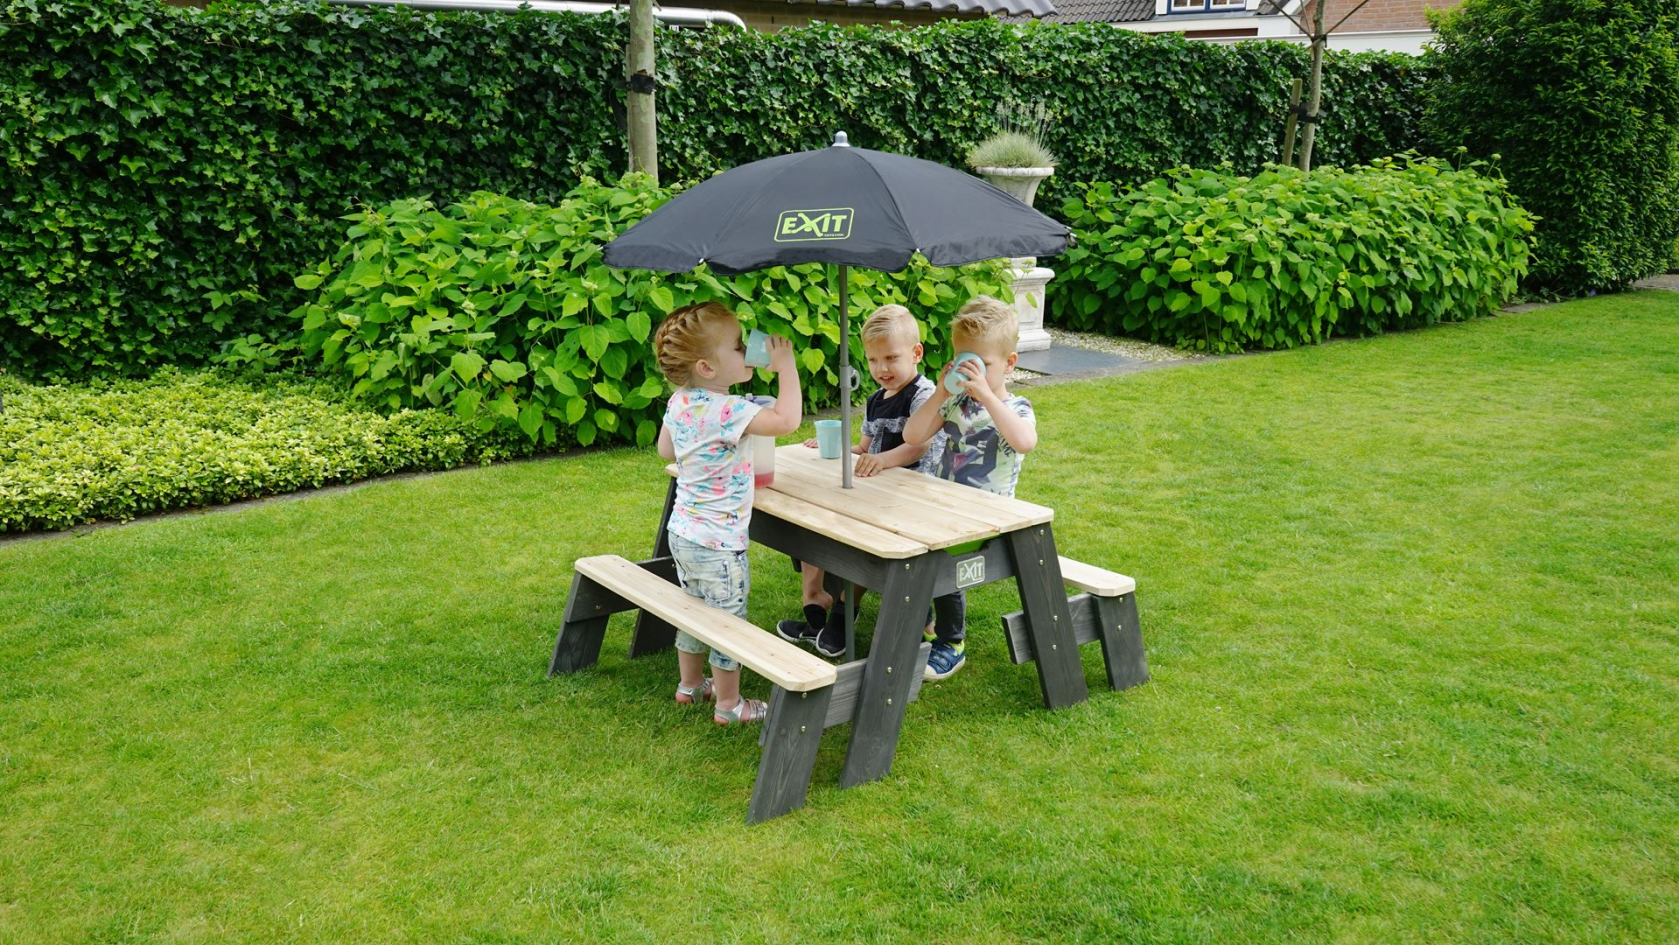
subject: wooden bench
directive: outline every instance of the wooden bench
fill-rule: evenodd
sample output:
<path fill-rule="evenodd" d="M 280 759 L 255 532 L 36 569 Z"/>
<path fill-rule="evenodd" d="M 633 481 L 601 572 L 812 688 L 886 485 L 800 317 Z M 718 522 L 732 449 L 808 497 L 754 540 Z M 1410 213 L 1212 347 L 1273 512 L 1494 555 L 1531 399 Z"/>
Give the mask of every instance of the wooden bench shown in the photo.
<path fill-rule="evenodd" d="M 770 819 L 803 806 L 823 729 L 853 720 L 865 660 L 837 668 L 810 653 L 730 613 L 714 609 L 677 586 L 674 561 L 667 556 L 636 563 L 615 555 L 579 558 L 548 674 L 571 673 L 595 664 L 611 614 L 637 609 L 658 619 L 662 626 L 680 629 L 727 654 L 774 685 L 760 739 L 764 749 L 748 813 L 748 824 Z M 917 692 L 930 647 L 923 644 L 912 672 Z M 632 656 L 652 651 L 644 644 L 632 649 Z"/>
<path fill-rule="evenodd" d="M 1064 557 L 1058 556 L 1063 583 L 1085 592 L 1068 598 L 1077 645 L 1100 640 L 1110 686 L 1117 691 L 1145 683 L 1149 679 L 1135 596 L 1136 583 L 1132 578 Z M 1001 618 L 1012 659 L 1017 665 L 1035 659 L 1023 612 L 1016 611 Z"/>

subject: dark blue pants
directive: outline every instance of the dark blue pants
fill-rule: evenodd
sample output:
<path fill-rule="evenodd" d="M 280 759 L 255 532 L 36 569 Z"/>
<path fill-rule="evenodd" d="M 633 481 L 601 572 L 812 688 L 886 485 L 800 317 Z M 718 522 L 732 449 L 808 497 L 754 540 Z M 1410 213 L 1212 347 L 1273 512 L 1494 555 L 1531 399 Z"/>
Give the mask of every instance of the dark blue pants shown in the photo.
<path fill-rule="evenodd" d="M 965 617 L 966 611 L 965 592 L 960 589 L 951 594 L 935 598 L 932 606 L 936 640 L 953 646 L 961 643 L 965 638 Z"/>

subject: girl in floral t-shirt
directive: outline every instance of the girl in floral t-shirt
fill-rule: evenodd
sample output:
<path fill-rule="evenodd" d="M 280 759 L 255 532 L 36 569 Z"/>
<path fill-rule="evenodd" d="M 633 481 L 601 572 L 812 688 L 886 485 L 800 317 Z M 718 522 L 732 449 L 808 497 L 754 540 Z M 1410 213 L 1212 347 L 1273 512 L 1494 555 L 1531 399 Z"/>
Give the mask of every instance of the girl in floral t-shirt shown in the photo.
<path fill-rule="evenodd" d="M 668 526 L 671 551 L 683 589 L 707 604 L 745 618 L 750 576 L 746 549 L 753 494 L 753 471 L 745 434 L 777 436 L 792 432 L 802 421 L 801 390 L 789 341 L 772 335 L 769 343 L 770 369 L 779 376 L 779 395 L 773 407 L 763 407 L 727 389 L 751 378 L 739 323 L 733 312 L 716 302 L 678 308 L 663 320 L 653 340 L 661 374 L 677 389 L 669 401 L 658 443 L 659 455 L 677 462 L 676 495 Z M 676 637 L 680 674 L 675 700 L 685 705 L 714 700 L 714 720 L 718 725 L 763 721 L 767 704 L 740 696 L 738 662 L 713 649 L 709 658 L 714 676 L 704 677 L 706 644 L 680 630 Z"/>

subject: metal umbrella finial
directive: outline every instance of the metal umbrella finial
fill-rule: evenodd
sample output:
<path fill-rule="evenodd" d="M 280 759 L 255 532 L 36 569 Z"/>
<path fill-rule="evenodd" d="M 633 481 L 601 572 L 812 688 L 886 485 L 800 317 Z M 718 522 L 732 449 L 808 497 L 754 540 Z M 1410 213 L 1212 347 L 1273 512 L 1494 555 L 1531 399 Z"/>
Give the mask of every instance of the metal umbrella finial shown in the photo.
<path fill-rule="evenodd" d="M 831 146 L 836 147 L 850 147 L 847 134 L 844 132 L 836 132 Z"/>

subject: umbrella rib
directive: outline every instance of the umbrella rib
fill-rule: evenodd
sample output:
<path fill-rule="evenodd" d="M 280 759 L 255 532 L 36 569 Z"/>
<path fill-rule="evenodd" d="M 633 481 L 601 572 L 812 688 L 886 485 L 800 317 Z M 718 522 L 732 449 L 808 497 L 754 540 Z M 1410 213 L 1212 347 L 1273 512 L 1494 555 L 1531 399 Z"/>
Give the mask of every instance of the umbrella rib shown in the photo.
<path fill-rule="evenodd" d="M 717 232 L 726 233 L 732 229 L 736 221 L 744 212 L 748 205 L 754 205 L 762 199 L 763 194 L 767 191 L 767 187 L 760 186 L 750 198 L 738 202 Z M 788 161 L 785 167 L 776 169 L 777 179 L 782 175 L 795 169 L 797 165 L 801 164 L 815 155 L 823 152 L 819 150 L 806 152 L 794 156 L 796 160 Z M 706 260 L 703 256 L 701 260 L 703 264 Z"/>
<path fill-rule="evenodd" d="M 918 242 L 914 233 L 909 231 L 909 224 L 903 213 L 901 206 L 897 202 L 895 193 L 880 174 L 877 168 L 859 153 L 853 152 L 854 158 L 863 162 L 870 172 L 874 175 L 891 202 L 898 219 L 913 242 Z M 920 247 L 916 246 L 914 253 L 920 253 Z"/>

